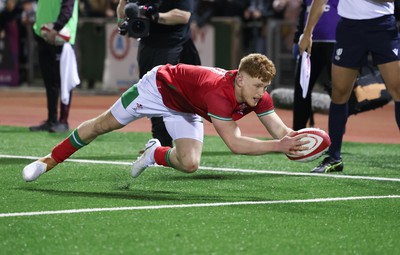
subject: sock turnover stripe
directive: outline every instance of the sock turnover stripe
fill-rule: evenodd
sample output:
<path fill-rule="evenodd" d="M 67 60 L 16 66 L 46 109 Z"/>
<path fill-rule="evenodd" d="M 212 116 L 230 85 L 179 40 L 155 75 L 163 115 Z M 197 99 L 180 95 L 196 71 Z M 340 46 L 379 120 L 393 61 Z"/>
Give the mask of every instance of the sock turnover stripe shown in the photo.
<path fill-rule="evenodd" d="M 77 129 L 75 129 L 71 134 L 69 139 L 71 143 L 74 147 L 78 148 L 78 149 L 83 147 L 87 144 L 82 141 L 79 136 L 77 132 Z"/>
<path fill-rule="evenodd" d="M 170 161 L 170 155 L 172 148 L 168 150 L 165 156 L 166 161 L 168 165 L 172 167 L 172 165 Z"/>

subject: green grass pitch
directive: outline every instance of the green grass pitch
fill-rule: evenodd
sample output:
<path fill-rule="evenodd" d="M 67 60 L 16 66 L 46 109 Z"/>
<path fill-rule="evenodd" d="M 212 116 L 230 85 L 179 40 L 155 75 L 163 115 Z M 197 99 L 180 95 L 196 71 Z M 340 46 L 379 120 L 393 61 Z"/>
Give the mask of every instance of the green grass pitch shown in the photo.
<path fill-rule="evenodd" d="M 170 168 L 151 167 L 136 179 L 131 178 L 129 163 L 137 157 L 139 151 L 150 137 L 149 133 L 130 133 L 116 132 L 104 135 L 76 153 L 67 161 L 31 183 L 24 182 L 21 175 L 22 168 L 36 158 L 48 154 L 54 146 L 64 138 L 66 134 L 33 133 L 24 128 L 0 126 L 0 166 L 1 171 L 0 200 L 0 254 L 202 254 L 400 254 L 400 145 L 344 143 L 343 154 L 345 165 L 345 173 L 322 175 L 308 173 L 321 159 L 308 163 L 291 162 L 283 154 L 272 154 L 261 156 L 240 156 L 232 154 L 219 137 L 206 136 L 200 170 L 193 174 L 184 174 Z"/>

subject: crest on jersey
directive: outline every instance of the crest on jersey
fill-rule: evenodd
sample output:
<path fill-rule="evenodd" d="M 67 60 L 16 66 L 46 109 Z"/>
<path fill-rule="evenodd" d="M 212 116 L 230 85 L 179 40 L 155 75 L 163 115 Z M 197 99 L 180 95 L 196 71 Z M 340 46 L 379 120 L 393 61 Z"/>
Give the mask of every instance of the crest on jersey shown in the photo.
<path fill-rule="evenodd" d="M 343 48 L 338 48 L 336 51 L 335 60 L 339 61 L 340 59 L 340 57 L 343 52 Z"/>
<path fill-rule="evenodd" d="M 244 112 L 243 112 L 247 107 L 248 106 L 244 103 L 240 104 L 242 105 L 239 105 L 237 113 L 241 115 L 244 115 Z"/>

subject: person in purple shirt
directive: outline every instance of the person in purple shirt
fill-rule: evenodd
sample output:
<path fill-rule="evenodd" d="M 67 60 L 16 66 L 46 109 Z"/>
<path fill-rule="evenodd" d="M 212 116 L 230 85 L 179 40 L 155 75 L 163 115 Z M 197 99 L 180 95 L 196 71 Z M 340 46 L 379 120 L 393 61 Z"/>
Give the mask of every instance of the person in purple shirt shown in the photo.
<path fill-rule="evenodd" d="M 313 32 L 313 43 L 312 52 L 309 51 L 311 63 L 311 71 L 310 75 L 309 88 L 305 98 L 302 95 L 302 89 L 300 83 L 301 58 L 298 51 L 298 45 L 299 39 L 302 34 L 309 11 L 312 0 L 303 0 L 302 9 L 299 18 L 297 29 L 294 40 L 294 53 L 297 58 L 294 92 L 293 115 L 293 129 L 298 130 L 306 127 L 309 120 L 312 127 L 314 124 L 312 109 L 312 100 L 311 96 L 315 83 L 324 71 L 329 80 L 323 83 L 325 90 L 331 95 L 331 87 L 330 83 L 331 77 L 331 63 L 334 46 L 336 38 L 335 33 L 337 24 L 340 18 L 337 11 L 338 0 L 329 0 L 325 6 L 324 11 L 319 21 L 316 25 Z"/>

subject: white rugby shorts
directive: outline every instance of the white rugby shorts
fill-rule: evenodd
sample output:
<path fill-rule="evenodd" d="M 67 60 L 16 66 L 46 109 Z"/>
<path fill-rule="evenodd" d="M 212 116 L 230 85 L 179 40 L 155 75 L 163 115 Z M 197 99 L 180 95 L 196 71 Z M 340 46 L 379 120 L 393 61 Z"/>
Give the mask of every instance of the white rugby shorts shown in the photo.
<path fill-rule="evenodd" d="M 114 104 L 111 108 L 111 112 L 118 122 L 124 125 L 144 117 L 163 117 L 166 128 L 173 140 L 181 138 L 188 138 L 203 142 L 204 131 L 202 118 L 198 114 L 178 112 L 168 108 L 164 104 L 156 83 L 156 73 L 159 67 L 155 67 L 140 79 L 137 84 L 134 85 L 125 92 Z"/>

